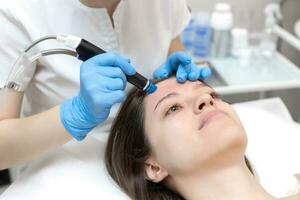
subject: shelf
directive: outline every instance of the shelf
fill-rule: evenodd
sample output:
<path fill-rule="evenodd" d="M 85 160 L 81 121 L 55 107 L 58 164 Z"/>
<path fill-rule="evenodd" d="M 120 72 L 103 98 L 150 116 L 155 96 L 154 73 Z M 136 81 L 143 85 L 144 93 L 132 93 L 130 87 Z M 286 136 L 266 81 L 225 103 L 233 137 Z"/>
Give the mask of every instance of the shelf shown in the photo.
<path fill-rule="evenodd" d="M 231 57 L 227 58 L 209 58 L 207 59 L 210 64 L 212 68 L 213 73 L 211 78 L 206 82 L 210 85 L 220 94 L 231 94 L 242 93 L 257 92 L 296 88 L 300 87 L 300 69 L 290 61 L 282 55 L 280 53 L 276 53 L 272 59 L 253 59 L 248 66 L 241 66 L 236 58 Z"/>

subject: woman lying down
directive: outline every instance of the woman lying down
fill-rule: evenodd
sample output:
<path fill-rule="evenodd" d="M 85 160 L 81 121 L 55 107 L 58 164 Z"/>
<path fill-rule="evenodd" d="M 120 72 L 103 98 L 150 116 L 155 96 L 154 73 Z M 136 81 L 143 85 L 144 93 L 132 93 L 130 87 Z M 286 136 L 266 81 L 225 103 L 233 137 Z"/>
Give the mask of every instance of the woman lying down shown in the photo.
<path fill-rule="evenodd" d="M 245 155 L 245 151 L 247 144 L 247 136 L 237 114 L 231 106 L 217 97 L 213 89 L 199 81 L 181 84 L 177 83 L 174 77 L 157 83 L 158 90 L 154 94 L 146 95 L 136 89 L 131 90 L 113 125 L 108 142 L 106 152 L 106 166 L 110 175 L 127 195 L 135 200 L 267 200 L 273 200 L 277 199 L 266 192 L 258 182 Z M 300 194 L 283 199 L 292 200 L 300 199 Z"/>

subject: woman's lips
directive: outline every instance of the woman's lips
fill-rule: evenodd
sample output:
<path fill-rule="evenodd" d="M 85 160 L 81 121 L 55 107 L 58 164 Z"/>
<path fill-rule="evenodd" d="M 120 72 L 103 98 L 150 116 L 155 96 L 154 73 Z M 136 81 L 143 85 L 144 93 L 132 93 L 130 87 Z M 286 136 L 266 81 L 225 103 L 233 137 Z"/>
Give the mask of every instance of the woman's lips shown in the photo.
<path fill-rule="evenodd" d="M 223 111 L 217 110 L 213 110 L 215 111 L 211 111 L 205 114 L 204 115 L 201 120 L 201 124 L 199 128 L 200 129 L 201 129 L 206 125 L 216 118 L 217 117 L 226 115 L 228 114 Z"/>

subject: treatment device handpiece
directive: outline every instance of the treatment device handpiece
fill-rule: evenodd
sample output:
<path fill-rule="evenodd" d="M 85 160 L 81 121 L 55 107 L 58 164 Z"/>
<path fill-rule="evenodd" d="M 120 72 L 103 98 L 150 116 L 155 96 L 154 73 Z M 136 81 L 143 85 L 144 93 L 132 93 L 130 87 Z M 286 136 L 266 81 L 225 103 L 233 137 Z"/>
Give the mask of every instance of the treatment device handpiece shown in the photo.
<path fill-rule="evenodd" d="M 104 50 L 85 40 L 86 39 L 81 39 L 76 49 L 76 51 L 78 54 L 78 58 L 83 61 L 85 61 L 90 58 L 99 54 L 106 53 Z M 126 75 L 127 81 L 129 82 L 138 88 L 142 90 L 148 94 L 150 94 L 156 91 L 157 87 L 149 80 L 137 72 L 135 74 L 130 76 L 128 75 Z"/>

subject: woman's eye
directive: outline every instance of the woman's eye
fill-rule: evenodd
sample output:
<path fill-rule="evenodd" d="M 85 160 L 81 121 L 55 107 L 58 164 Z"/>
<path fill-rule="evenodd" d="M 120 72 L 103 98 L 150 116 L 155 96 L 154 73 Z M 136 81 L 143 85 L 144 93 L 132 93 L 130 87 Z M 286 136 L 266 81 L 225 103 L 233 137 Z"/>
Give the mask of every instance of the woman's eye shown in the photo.
<path fill-rule="evenodd" d="M 179 110 L 180 108 L 181 110 L 181 106 L 179 105 L 173 105 L 167 110 L 168 111 L 164 114 L 167 115 L 171 114 Z"/>
<path fill-rule="evenodd" d="M 216 93 L 214 92 L 210 94 L 213 99 L 220 99 L 219 95 Z"/>

